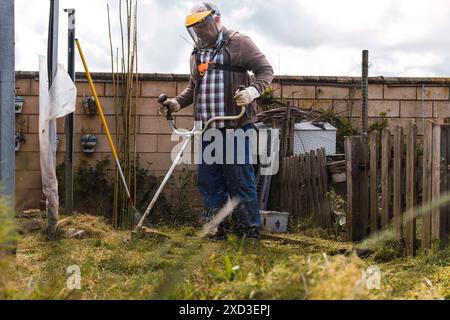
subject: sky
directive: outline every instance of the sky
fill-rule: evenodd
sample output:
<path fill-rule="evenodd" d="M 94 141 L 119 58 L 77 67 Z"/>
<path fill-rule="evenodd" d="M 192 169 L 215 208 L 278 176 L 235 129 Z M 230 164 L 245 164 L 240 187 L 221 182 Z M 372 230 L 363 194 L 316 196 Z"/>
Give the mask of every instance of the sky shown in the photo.
<path fill-rule="evenodd" d="M 446 77 L 450 75 L 450 1 L 446 0 L 273 0 L 219 0 L 214 2 L 222 12 L 222 23 L 227 27 L 250 36 L 272 65 L 276 75 L 361 76 L 362 49 L 369 50 L 369 76 L 403 76 Z M 185 74 L 189 72 L 189 56 L 192 49 L 191 40 L 184 25 L 185 18 L 189 11 L 199 1 L 175 0 L 138 0 L 138 73 L 180 73 Z M 114 52 L 120 47 L 119 0 L 60 0 L 59 31 L 59 62 L 67 65 L 67 15 L 63 8 L 76 8 L 76 35 L 79 39 L 91 72 L 111 72 L 110 42 L 108 28 L 107 3 L 110 7 L 112 36 Z M 49 0 L 15 0 L 16 22 L 16 70 L 27 71 L 38 71 L 38 54 L 46 54 L 49 5 Z M 77 54 L 76 71 L 84 71 Z"/>

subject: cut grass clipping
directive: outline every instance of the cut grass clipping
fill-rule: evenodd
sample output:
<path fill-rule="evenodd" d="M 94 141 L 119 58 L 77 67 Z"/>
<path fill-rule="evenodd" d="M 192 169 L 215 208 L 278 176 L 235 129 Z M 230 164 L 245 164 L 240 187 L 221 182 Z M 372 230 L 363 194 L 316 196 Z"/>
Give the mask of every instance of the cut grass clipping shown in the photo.
<path fill-rule="evenodd" d="M 82 239 L 65 239 L 55 242 L 48 242 L 40 231 L 24 235 L 19 243 L 15 269 L 1 292 L 4 298 L 19 299 L 349 299 L 450 299 L 450 250 L 435 252 L 421 252 L 414 258 L 397 255 L 395 246 L 386 250 L 389 243 L 379 242 L 369 250 L 368 254 L 363 260 L 351 252 L 351 244 L 305 235 L 300 232 L 283 236 L 288 240 L 281 240 L 275 237 L 258 242 L 230 237 L 225 241 L 212 241 L 200 239 L 196 236 L 201 230 L 190 227 L 164 228 L 158 229 L 171 237 L 130 238 L 130 232 L 114 230 L 107 225 L 102 218 L 84 215 L 71 216 L 63 228 L 84 229 L 88 235 Z M 76 265 L 80 271 L 80 289 L 69 289 L 67 283 L 72 275 L 67 269 Z M 379 272 L 379 280 L 372 277 L 374 270 Z M 346 255 L 340 254 L 343 248 L 349 249 Z"/>

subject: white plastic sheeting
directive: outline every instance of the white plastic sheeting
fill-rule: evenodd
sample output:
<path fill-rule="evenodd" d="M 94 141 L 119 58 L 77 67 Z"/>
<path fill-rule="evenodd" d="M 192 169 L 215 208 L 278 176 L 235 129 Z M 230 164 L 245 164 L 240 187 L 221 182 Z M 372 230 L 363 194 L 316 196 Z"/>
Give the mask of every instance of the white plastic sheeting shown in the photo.
<path fill-rule="evenodd" d="M 56 119 L 64 116 L 75 111 L 76 99 L 76 88 L 72 80 L 65 69 L 63 65 L 58 65 L 58 69 L 49 91 L 48 88 L 47 58 L 43 56 L 39 56 L 40 73 L 39 76 L 40 81 L 39 86 L 39 133 L 40 155 L 40 161 L 43 191 L 46 198 L 47 215 L 49 224 L 56 224 L 58 219 L 59 200 L 58 195 L 58 183 L 56 175 L 56 150 L 57 146 L 56 135 L 57 131 L 56 124 Z"/>

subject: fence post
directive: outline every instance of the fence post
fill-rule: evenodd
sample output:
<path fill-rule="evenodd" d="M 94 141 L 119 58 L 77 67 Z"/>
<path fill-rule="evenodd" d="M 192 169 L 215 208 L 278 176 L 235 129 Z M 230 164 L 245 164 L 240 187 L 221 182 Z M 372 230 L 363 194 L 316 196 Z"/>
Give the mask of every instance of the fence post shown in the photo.
<path fill-rule="evenodd" d="M 424 129 L 423 166 L 422 208 L 423 211 L 422 216 L 422 232 L 421 247 L 429 249 L 431 248 L 431 214 L 430 210 L 432 195 L 432 166 L 433 144 L 433 124 L 431 121 L 427 121 Z"/>
<path fill-rule="evenodd" d="M 321 214 L 322 210 L 321 208 L 321 204 L 319 200 L 319 195 L 318 180 L 317 161 L 316 154 L 314 150 L 310 150 L 310 164 L 311 172 L 312 188 L 314 205 L 316 210 L 315 209 L 315 214 L 313 220 L 316 226 L 320 226 L 321 224 Z"/>
<path fill-rule="evenodd" d="M 414 255 L 416 247 L 416 235 L 415 212 L 415 205 L 416 181 L 415 177 L 416 163 L 416 127 L 415 123 L 411 122 L 408 127 L 407 135 L 406 154 L 406 212 L 405 216 L 406 220 L 406 249 L 408 255 Z"/>
<path fill-rule="evenodd" d="M 369 168 L 368 170 L 369 162 L 369 151 L 368 144 L 369 140 L 366 132 L 361 137 L 361 166 L 360 164 L 361 174 L 360 199 L 361 209 L 360 213 L 361 215 L 361 233 L 362 237 L 368 236 L 369 232 Z"/>
<path fill-rule="evenodd" d="M 433 128 L 433 143 L 432 176 L 432 202 L 436 202 L 440 200 L 441 184 L 441 127 L 437 121 Z M 440 208 L 436 208 L 432 210 L 431 217 L 431 237 L 432 247 L 435 248 L 437 243 L 440 239 Z"/>
<path fill-rule="evenodd" d="M 441 194 L 447 195 L 450 190 L 449 179 L 450 179 L 449 168 L 450 163 L 449 159 L 450 153 L 449 146 L 450 148 L 450 126 L 447 124 L 441 126 L 441 159 L 442 163 L 441 168 Z M 450 212 L 450 207 L 447 203 L 440 208 L 440 218 L 439 216 L 440 224 L 440 247 L 442 248 L 446 246 L 448 242 L 448 235 L 449 231 L 448 224 L 448 220 Z"/>
<path fill-rule="evenodd" d="M 327 166 L 326 153 L 324 147 L 319 150 L 320 154 L 320 168 L 322 185 L 323 193 L 322 192 L 323 197 L 322 201 L 324 210 L 324 227 L 329 231 L 331 231 L 331 206 L 330 201 L 327 194 L 328 190 L 328 177 Z"/>
<path fill-rule="evenodd" d="M 361 116 L 362 124 L 362 132 L 366 134 L 367 134 L 368 126 L 368 75 L 369 63 L 368 58 L 369 60 L 369 54 L 368 50 L 363 50 L 362 55 L 362 70 L 361 87 L 362 95 L 361 93 L 362 112 Z"/>
<path fill-rule="evenodd" d="M 305 178 L 305 167 L 304 163 L 305 163 L 304 159 L 304 155 L 300 155 L 299 158 L 299 169 L 300 179 L 299 184 L 300 182 L 300 204 L 301 216 L 302 218 L 307 216 L 309 212 L 308 207 L 307 198 L 307 194 Z"/>
<path fill-rule="evenodd" d="M 378 132 L 375 130 L 370 133 L 369 139 L 370 153 L 370 227 L 371 233 L 377 232 L 378 228 L 377 224 L 378 208 L 378 176 L 377 172 L 378 168 L 378 140 L 379 136 Z"/>
<path fill-rule="evenodd" d="M 312 170 L 311 165 L 311 159 L 310 161 L 311 155 L 307 152 L 305 155 L 305 173 L 306 187 L 309 211 L 309 215 L 313 217 L 316 215 L 317 209 L 315 206 L 313 195 L 312 184 L 312 180 L 311 175 L 312 177 L 311 170 Z"/>
<path fill-rule="evenodd" d="M 391 156 L 391 152 L 390 133 L 389 129 L 384 129 L 382 133 L 381 168 L 381 189 L 382 193 L 381 202 L 381 223 L 382 229 L 386 229 L 388 227 L 389 223 L 390 188 L 389 173 L 389 163 Z"/>
<path fill-rule="evenodd" d="M 293 205 L 293 199 L 295 196 L 294 188 L 295 178 L 293 175 L 294 174 L 293 161 L 293 156 L 289 156 L 288 161 L 289 170 L 288 171 L 288 183 L 289 207 L 289 211 L 293 217 L 294 215 L 295 217 L 295 209 Z"/>
<path fill-rule="evenodd" d="M 323 227 L 324 225 L 324 205 L 322 195 L 323 195 L 320 166 L 320 150 L 318 149 L 316 150 L 315 151 L 316 157 L 315 157 L 313 162 L 314 166 L 314 170 L 316 178 L 318 203 L 320 204 L 320 211 L 318 219 L 318 226 Z"/>
<path fill-rule="evenodd" d="M 400 126 L 396 126 L 394 133 L 394 162 L 393 185 L 393 208 L 394 230 L 396 240 L 400 240 L 403 238 L 402 229 L 403 218 L 402 195 L 402 182 L 403 178 L 402 171 L 403 149 L 403 130 Z"/>
<path fill-rule="evenodd" d="M 362 203 L 363 198 L 361 195 L 363 176 L 367 171 L 367 167 L 364 161 L 365 158 L 362 151 L 367 150 L 362 147 L 363 139 L 361 136 L 351 136 L 345 138 L 345 151 L 347 180 L 347 211 L 346 216 L 347 238 L 348 241 L 358 241 L 363 239 L 368 234 L 364 227 L 362 216 L 368 212 L 368 202 Z"/>

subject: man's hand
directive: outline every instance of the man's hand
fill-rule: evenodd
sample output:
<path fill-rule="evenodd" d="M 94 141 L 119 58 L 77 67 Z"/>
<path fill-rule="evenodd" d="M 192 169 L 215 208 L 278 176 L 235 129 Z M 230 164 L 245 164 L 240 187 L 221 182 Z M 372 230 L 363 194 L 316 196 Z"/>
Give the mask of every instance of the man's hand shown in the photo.
<path fill-rule="evenodd" d="M 158 109 L 160 114 L 164 116 L 167 116 L 167 112 L 168 110 L 172 113 L 177 112 L 181 109 L 180 105 L 176 99 L 169 99 L 167 100 L 161 104 L 160 104 Z"/>
<path fill-rule="evenodd" d="M 255 87 L 251 86 L 250 86 L 245 89 L 241 91 L 237 90 L 234 97 L 236 101 L 237 106 L 245 106 L 249 104 L 254 100 L 260 96 L 259 92 L 258 91 Z"/>

